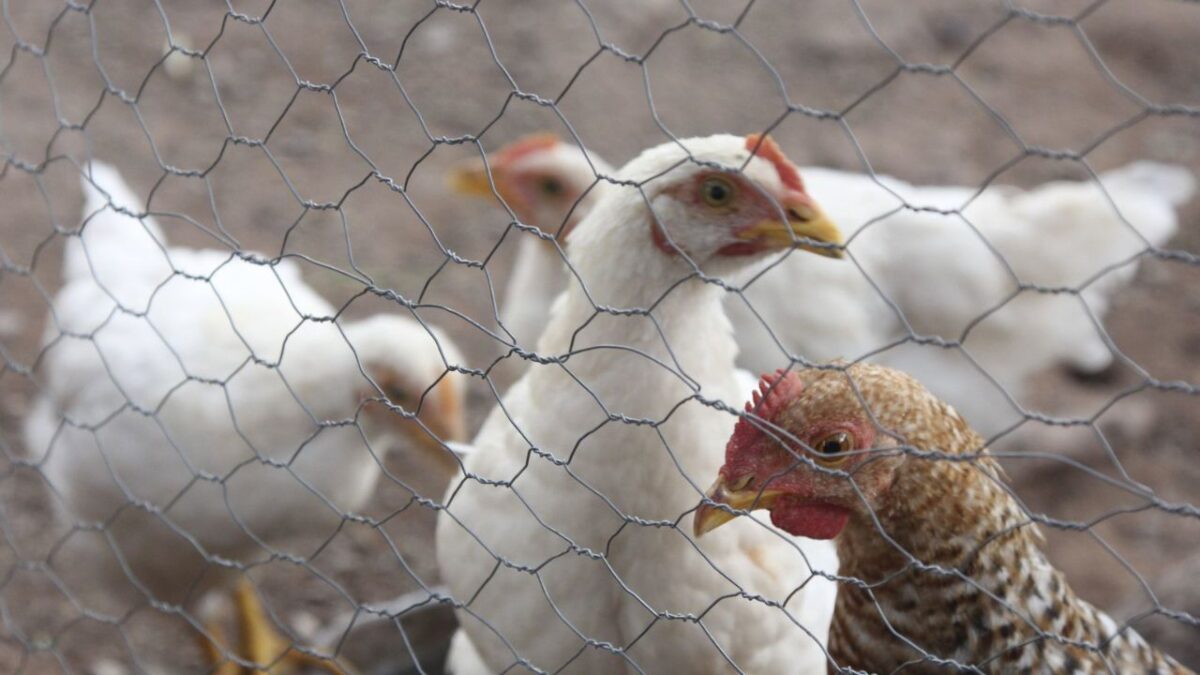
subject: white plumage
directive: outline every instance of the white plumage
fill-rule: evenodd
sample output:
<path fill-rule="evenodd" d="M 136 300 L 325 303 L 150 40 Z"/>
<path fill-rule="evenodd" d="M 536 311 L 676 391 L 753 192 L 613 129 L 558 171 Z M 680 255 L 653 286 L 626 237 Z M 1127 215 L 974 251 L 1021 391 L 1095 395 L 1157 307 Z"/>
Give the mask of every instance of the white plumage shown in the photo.
<path fill-rule="evenodd" d="M 614 171 L 606 162 L 594 156 L 589 156 L 574 146 L 560 143 L 542 153 L 533 153 L 515 160 L 504 169 L 509 173 L 503 180 L 519 180 L 521 176 L 546 176 L 559 167 L 569 167 L 563 175 L 578 176 L 577 180 L 565 185 L 554 195 L 543 195 L 534 201 L 529 214 L 519 214 L 526 223 L 538 227 L 552 235 L 562 230 L 564 240 L 577 223 L 589 212 L 608 183 L 597 180 L 597 174 L 610 174 Z M 550 304 L 567 284 L 568 273 L 559 246 L 526 233 L 520 238 L 510 281 L 506 284 L 499 318 L 520 344 L 528 348 L 535 345 L 548 320 Z M 577 202 L 570 195 L 582 195 Z"/>
<path fill-rule="evenodd" d="M 1100 182 L 1053 182 L 1028 191 L 999 185 L 980 191 L 963 187 L 921 187 L 890 178 L 810 167 L 801 169 L 808 190 L 847 233 L 850 262 L 796 254 L 764 265 L 742 296 L 732 295 L 725 300 L 739 346 L 739 365 L 759 374 L 787 364 L 789 354 L 814 362 L 865 357 L 912 373 L 940 397 L 953 403 L 985 437 L 1002 431 L 1023 418 L 1008 396 L 1020 404 L 1028 377 L 1059 362 L 1090 372 L 1102 371 L 1114 358 L 1099 322 L 1104 318 L 1112 295 L 1132 279 L 1139 254 L 1170 239 L 1177 227 L 1175 208 L 1192 197 L 1195 180 L 1185 168 L 1141 161 L 1100 175 Z M 506 297 L 525 314 L 537 316 L 547 308 L 548 288 L 561 288 L 563 267 L 556 251 L 533 247 L 519 261 Z M 589 185 L 595 176 L 578 149 L 569 155 L 527 152 L 521 160 L 538 164 L 540 175 L 554 174 L 567 186 Z M 1048 294 L 1029 289 L 1016 296 L 1019 281 L 1029 286 L 1083 291 Z M 960 340 L 969 328 L 961 349 L 937 345 Z M 935 343 L 901 342 L 914 334 Z M 546 214 L 528 206 L 529 218 Z M 561 200 L 572 203 L 578 192 Z"/>
<path fill-rule="evenodd" d="M 608 183 L 599 179 L 598 175 L 610 175 L 614 170 L 604 160 L 550 134 L 533 134 L 522 138 L 489 155 L 487 165 L 475 160 L 458 166 L 451 175 L 451 186 L 460 193 L 488 199 L 499 196 L 523 224 L 537 227 L 545 234 L 557 237 L 559 244 L 524 231 L 510 233 L 517 241 L 511 272 L 499 306 L 499 323 L 523 349 L 532 350 L 545 327 L 553 300 L 567 285 L 568 273 L 561 249 L 571 231 L 592 208 Z M 513 380 L 523 365 L 515 357 L 503 368 Z"/>
<path fill-rule="evenodd" d="M 922 188 L 889 178 L 810 168 L 804 170 L 807 187 L 849 232 L 848 252 L 858 265 L 837 266 L 824 259 L 792 258 L 762 277 L 745 295 L 792 352 L 811 361 L 863 357 L 907 371 L 957 408 L 982 434 L 997 434 L 1023 418 L 1007 397 L 1021 403 L 1027 378 L 1059 362 L 1089 371 L 1103 370 L 1113 358 L 1101 326 L 1112 295 L 1132 279 L 1140 253 L 1165 243 L 1176 231 L 1175 207 L 1190 198 L 1195 184 L 1188 170 L 1144 161 L 1100 175 L 1100 186 L 1093 182 L 1053 182 L 1029 191 L 1006 187 L 989 188 L 981 193 L 965 188 Z M 787 360 L 744 307 L 730 306 L 745 366 L 763 373 Z M 963 342 L 963 349 L 908 343 L 878 354 L 873 353 L 911 335 Z M 1080 293 L 1019 291 L 1018 283 L 1057 290 L 1082 289 Z M 791 303 L 780 302 L 780 286 L 797 290 Z M 906 203 L 913 208 L 962 212 L 946 215 L 927 210 L 898 210 Z"/>
<path fill-rule="evenodd" d="M 532 365 L 487 419 L 465 464 L 470 475 L 504 484 L 488 485 L 469 478 L 449 490 L 437 529 L 438 558 L 445 582 L 465 608 L 458 613 L 467 636 L 457 635 L 450 663 L 456 673 L 499 672 L 518 662 L 548 671 L 684 673 L 749 672 L 808 672 L 824 668 L 823 642 L 829 625 L 835 587 L 808 567 L 832 573 L 838 565 L 829 543 L 787 538 L 767 527 L 729 528 L 730 536 L 694 544 L 687 532 L 691 510 L 704 488 L 700 476 L 718 466 L 735 417 L 697 400 L 745 401 L 733 367 L 737 348 L 721 305 L 722 289 L 689 276 L 693 268 L 681 255 L 670 255 L 652 241 L 652 218 L 641 193 L 634 188 L 609 188 L 571 237 L 567 252 L 580 278 L 555 303 L 537 351 L 546 355 L 572 355 L 560 365 Z M 619 173 L 620 179 L 641 181 L 663 174 L 643 188 L 656 217 L 693 260 L 710 274 L 729 276 L 755 258 L 710 255 L 726 242 L 729 214 L 706 218 L 702 206 L 687 203 L 687 184 L 706 169 L 690 164 L 680 146 L 669 144 L 644 153 Z M 744 173 L 774 195 L 784 189 L 770 162 L 750 157 L 741 138 L 719 136 L 682 141 L 696 158 L 729 166 L 747 164 Z M 652 317 L 596 314 L 595 305 L 624 309 L 653 307 Z M 764 601 L 787 602 L 787 611 L 738 595 L 739 590 Z"/>
<path fill-rule="evenodd" d="M 63 522 L 101 526 L 104 536 L 76 532 L 72 541 L 94 547 L 82 568 L 90 581 L 110 591 L 129 590 L 140 603 L 143 593 L 163 602 L 191 602 L 224 577 L 225 568 L 268 558 L 272 550 L 287 551 L 291 535 L 328 536 L 344 515 L 360 508 L 373 490 L 394 431 L 404 431 L 445 461 L 454 461 L 417 423 L 385 407 L 384 397 L 415 412 L 431 431 L 451 440 L 462 434 L 462 382 L 447 366 L 463 362 L 446 336 L 409 318 L 389 314 L 345 325 L 333 320 L 335 310 L 304 283 L 295 264 L 220 251 L 169 248 L 153 217 L 139 217 L 140 203 L 112 167 L 93 162 L 90 181 L 84 177 L 85 221 L 79 236 L 67 240 L 63 287 L 53 301 L 39 373 L 41 396 L 25 425 L 26 448 L 42 466 Z"/>

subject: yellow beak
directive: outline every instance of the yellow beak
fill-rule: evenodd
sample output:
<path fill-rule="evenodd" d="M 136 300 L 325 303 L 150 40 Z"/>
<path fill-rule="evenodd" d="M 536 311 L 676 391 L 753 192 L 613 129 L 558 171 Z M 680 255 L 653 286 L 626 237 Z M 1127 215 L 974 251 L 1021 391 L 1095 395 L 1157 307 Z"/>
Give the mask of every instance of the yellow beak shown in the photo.
<path fill-rule="evenodd" d="M 769 509 L 784 492 L 775 490 L 743 489 L 734 489 L 725 482 L 724 476 L 719 476 L 717 480 L 706 493 L 706 501 L 701 504 L 694 513 L 693 532 L 697 538 L 734 519 L 738 514 L 733 511 L 747 511 L 759 509 Z M 743 488 L 747 482 L 741 480 Z"/>
<path fill-rule="evenodd" d="M 472 158 L 453 167 L 448 175 L 448 184 L 451 190 L 460 194 L 470 196 L 487 198 L 495 196 L 492 185 L 492 179 L 499 179 L 499 169 L 493 167 L 491 180 L 487 169 L 479 158 Z"/>
<path fill-rule="evenodd" d="M 835 258 L 843 258 L 843 252 L 841 246 L 843 240 L 839 229 L 824 213 L 820 208 L 810 203 L 790 200 L 782 204 L 791 224 L 775 219 L 767 219 L 737 233 L 737 237 L 742 240 L 763 242 L 771 249 L 784 249 L 792 247 L 794 243 L 801 249 L 826 257 Z"/>
<path fill-rule="evenodd" d="M 440 468 L 452 477 L 459 469 L 459 462 L 454 452 L 445 445 L 446 442 L 462 443 L 467 441 L 467 435 L 462 392 L 456 379 L 446 377 L 427 396 L 419 417 L 425 428 L 412 419 L 407 421 L 405 430 L 417 445 L 433 457 Z"/>

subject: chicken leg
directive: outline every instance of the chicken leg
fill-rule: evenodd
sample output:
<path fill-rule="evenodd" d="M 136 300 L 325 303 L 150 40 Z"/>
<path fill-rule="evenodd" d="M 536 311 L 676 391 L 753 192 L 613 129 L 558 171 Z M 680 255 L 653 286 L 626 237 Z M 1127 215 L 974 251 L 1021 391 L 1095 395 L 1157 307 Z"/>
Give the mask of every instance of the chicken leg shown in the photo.
<path fill-rule="evenodd" d="M 205 659 L 211 667 L 210 675 L 241 675 L 242 670 L 239 664 L 227 658 L 223 645 L 228 644 L 223 631 L 216 621 L 210 621 L 205 623 L 205 632 L 199 634 L 197 639 Z"/>
<path fill-rule="evenodd" d="M 235 592 L 235 609 L 239 626 L 238 655 L 244 660 L 254 664 L 257 668 L 245 668 L 227 658 L 221 648 L 213 640 L 225 642 L 222 631 L 214 625 L 207 626 L 208 634 L 201 636 L 202 649 L 213 667 L 215 675 L 230 675 L 257 674 L 281 675 L 314 671 L 343 675 L 356 675 L 355 670 L 332 659 L 324 658 L 298 650 L 292 641 L 281 635 L 272 627 L 259 598 L 249 581 L 243 578 L 239 583 Z"/>

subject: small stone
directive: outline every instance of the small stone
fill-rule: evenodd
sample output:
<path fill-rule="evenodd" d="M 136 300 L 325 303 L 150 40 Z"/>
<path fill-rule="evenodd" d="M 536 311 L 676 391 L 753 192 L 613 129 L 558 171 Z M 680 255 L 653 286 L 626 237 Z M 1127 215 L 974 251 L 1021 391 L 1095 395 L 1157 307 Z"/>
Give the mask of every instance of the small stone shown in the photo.
<path fill-rule="evenodd" d="M 302 638 L 307 641 L 311 641 L 320 629 L 320 621 L 313 613 L 306 611 L 298 611 L 291 615 L 290 620 L 290 624 L 297 636 Z"/>
<path fill-rule="evenodd" d="M 170 78 L 178 81 L 190 78 L 196 66 L 196 59 L 178 50 L 171 51 L 171 45 L 168 41 L 164 43 L 163 53 L 171 52 L 163 63 L 163 69 Z M 190 39 L 183 33 L 175 31 L 173 37 L 177 47 L 189 50 L 193 49 Z"/>
<path fill-rule="evenodd" d="M 11 337 L 20 333 L 26 324 L 26 320 L 20 313 L 15 310 L 4 309 L 0 311 L 0 337 Z"/>

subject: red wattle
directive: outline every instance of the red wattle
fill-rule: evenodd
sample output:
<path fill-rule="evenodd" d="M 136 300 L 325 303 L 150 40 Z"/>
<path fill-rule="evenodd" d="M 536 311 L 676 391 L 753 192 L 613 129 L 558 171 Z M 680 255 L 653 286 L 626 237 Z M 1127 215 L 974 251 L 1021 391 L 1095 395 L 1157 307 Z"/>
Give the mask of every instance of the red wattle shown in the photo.
<path fill-rule="evenodd" d="M 848 522 L 850 511 L 842 507 L 829 504 L 806 502 L 798 497 L 785 496 L 778 499 L 770 510 L 772 523 L 777 527 L 795 536 L 802 536 L 814 539 L 832 539 L 842 531 Z"/>

